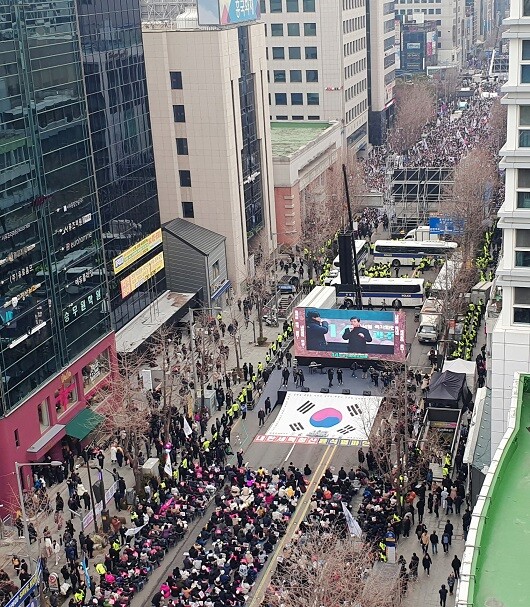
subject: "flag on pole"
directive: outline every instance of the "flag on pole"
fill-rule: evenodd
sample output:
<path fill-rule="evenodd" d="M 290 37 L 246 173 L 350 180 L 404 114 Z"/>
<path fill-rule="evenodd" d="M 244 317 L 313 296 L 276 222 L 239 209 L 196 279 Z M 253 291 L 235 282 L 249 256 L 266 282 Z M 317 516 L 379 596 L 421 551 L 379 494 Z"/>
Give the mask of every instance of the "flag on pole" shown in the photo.
<path fill-rule="evenodd" d="M 130 528 L 125 531 L 125 535 L 126 537 L 130 537 L 139 533 L 142 528 L 145 527 L 145 523 L 144 525 L 138 527 Z"/>
<path fill-rule="evenodd" d="M 192 434 L 192 430 L 185 416 L 184 418 L 183 429 L 186 437 L 188 437 Z"/>
<path fill-rule="evenodd" d="M 171 477 L 173 471 L 171 462 L 170 453 L 168 452 L 166 456 L 166 461 L 164 467 L 164 472 L 170 477 Z"/>
<path fill-rule="evenodd" d="M 342 502 L 343 511 L 347 524 L 350 535 L 360 538 L 362 537 L 362 530 L 358 523 L 344 502 Z"/>

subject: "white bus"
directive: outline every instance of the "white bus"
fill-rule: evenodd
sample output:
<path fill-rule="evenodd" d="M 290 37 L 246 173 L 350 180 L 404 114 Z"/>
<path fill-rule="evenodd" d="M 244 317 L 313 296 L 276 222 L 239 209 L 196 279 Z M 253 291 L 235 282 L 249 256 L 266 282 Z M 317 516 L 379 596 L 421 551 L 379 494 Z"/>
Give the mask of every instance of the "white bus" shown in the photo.
<path fill-rule="evenodd" d="M 434 297 L 439 298 L 445 293 L 449 293 L 452 291 L 455 279 L 459 272 L 462 266 L 462 261 L 459 255 L 455 255 L 455 257 L 446 261 L 440 270 L 440 271 L 431 288 L 431 296 Z"/>
<path fill-rule="evenodd" d="M 367 307 L 371 304 L 375 307 L 380 307 L 384 305 L 391 307 L 393 301 L 399 302 L 398 307 L 421 307 L 425 299 L 425 280 L 421 278 L 380 278 L 360 277 L 363 306 Z M 344 294 L 338 293 L 337 297 L 346 305 L 349 298 L 353 303 L 353 294 Z M 332 285 L 340 284 L 340 276 L 333 280 Z"/>
<path fill-rule="evenodd" d="M 425 257 L 435 258 L 449 255 L 455 251 L 458 245 L 454 242 L 438 241 L 414 241 L 392 240 L 379 240 L 375 242 L 373 254 L 375 261 L 386 263 L 390 261 L 392 266 L 397 267 L 402 266 L 410 266 L 414 263 L 418 264 Z"/>

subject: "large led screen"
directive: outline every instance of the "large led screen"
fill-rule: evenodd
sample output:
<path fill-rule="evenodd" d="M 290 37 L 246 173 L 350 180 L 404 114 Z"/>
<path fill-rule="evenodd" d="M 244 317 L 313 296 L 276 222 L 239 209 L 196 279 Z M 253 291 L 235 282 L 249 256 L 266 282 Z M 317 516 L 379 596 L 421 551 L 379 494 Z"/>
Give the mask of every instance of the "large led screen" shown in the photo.
<path fill-rule="evenodd" d="M 404 361 L 406 357 L 405 315 L 403 311 L 381 311 L 304 308 L 295 308 L 294 316 L 295 356 L 300 357 L 385 360 L 390 361 Z"/>

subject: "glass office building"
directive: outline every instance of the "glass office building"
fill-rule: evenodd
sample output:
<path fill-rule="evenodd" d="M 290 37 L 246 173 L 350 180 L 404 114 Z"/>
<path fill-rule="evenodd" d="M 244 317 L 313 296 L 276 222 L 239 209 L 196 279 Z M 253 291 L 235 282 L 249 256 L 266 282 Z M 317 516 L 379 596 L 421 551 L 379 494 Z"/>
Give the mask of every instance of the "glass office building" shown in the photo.
<path fill-rule="evenodd" d="M 0 366 L 2 373 L 1 407 L 3 414 L 16 405 L 32 391 L 68 364 L 110 330 L 100 224 L 87 115 L 75 6 L 73 0 L 63 0 L 44 4 L 9 2 L 0 4 L 0 176 Z"/>
<path fill-rule="evenodd" d="M 61 457 L 61 444 L 69 435 L 68 424 L 84 411 L 94 395 L 109 381 L 115 350 L 115 333 L 165 290 L 164 262 L 148 111 L 138 0 L 54 0 L 40 3 L 0 0 L 0 443 L 3 449 L 0 474 L 6 481 L 0 489 L 0 503 L 6 503 L 14 483 L 13 462 L 40 461 L 44 456 Z"/>
<path fill-rule="evenodd" d="M 165 290 L 165 274 L 163 270 L 162 241 L 149 116 L 141 27 L 139 0 L 93 0 L 89 3 L 78 0 L 80 38 L 96 176 L 104 242 L 109 273 L 110 305 L 114 330 L 121 328 Z"/>

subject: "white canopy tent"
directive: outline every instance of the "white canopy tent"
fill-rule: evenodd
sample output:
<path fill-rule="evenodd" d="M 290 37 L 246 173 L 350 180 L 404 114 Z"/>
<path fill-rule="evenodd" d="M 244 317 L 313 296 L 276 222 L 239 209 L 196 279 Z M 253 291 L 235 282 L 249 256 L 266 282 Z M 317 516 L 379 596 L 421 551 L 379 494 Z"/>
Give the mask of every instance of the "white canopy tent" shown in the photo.
<path fill-rule="evenodd" d="M 476 362 L 470 361 L 466 361 L 460 358 L 444 362 L 443 369 L 445 371 L 451 371 L 457 373 L 465 373 L 467 385 L 473 394 L 475 390 Z"/>

